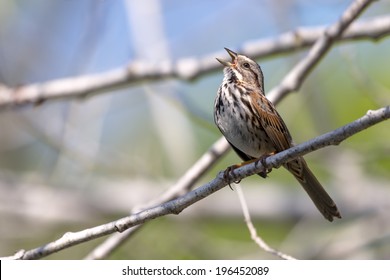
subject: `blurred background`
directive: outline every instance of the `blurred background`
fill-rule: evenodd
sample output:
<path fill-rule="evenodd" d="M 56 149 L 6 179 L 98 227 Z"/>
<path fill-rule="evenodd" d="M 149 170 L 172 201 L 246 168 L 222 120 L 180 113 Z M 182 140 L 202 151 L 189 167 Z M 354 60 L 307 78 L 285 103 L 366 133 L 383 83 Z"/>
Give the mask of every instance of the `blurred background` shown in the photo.
<path fill-rule="evenodd" d="M 145 203 L 157 197 L 175 183 L 210 146 L 221 136 L 213 121 L 213 102 L 223 75 L 222 68 L 192 81 L 173 79 L 138 83 L 122 89 L 85 98 L 48 101 L 40 105 L 11 108 L 0 111 L 0 256 L 12 255 L 18 250 L 38 247 L 58 238 L 68 231 L 77 231 L 117 219 L 128 214 L 134 206 Z M 302 27 L 326 26 L 336 21 L 352 1 L 266 0 L 249 1 L 111 0 L 46 0 L 22 1 L 0 0 L 0 83 L 12 87 L 64 78 L 103 72 L 124 67 L 133 61 L 159 62 L 187 58 L 199 58 L 216 53 L 223 55 L 223 46 L 236 50 L 246 42 L 268 38 Z M 384 122 L 360 133 L 337 146 L 326 148 L 306 156 L 309 165 L 339 206 L 343 219 L 330 223 L 323 219 L 294 178 L 282 169 L 274 170 L 265 181 L 255 176 L 241 182 L 258 233 L 272 246 L 299 259 L 390 259 L 390 123 Z M 290 94 L 277 106 L 290 130 L 296 143 L 300 143 L 353 121 L 371 109 L 377 109 L 390 104 L 390 39 L 384 38 L 378 41 L 365 40 L 336 44 L 309 76 L 298 93 Z M 169 216 L 153 220 L 109 257 L 113 259 L 271 259 L 275 257 L 262 251 L 251 240 L 245 224 L 236 192 L 225 188 L 184 211 L 178 216 Z M 265 75 L 265 86 L 267 91 L 275 87 L 305 54 L 307 49 L 259 60 Z M 50 255 L 49 259 L 81 259 L 106 238 L 102 238 Z M 238 157 L 231 151 L 195 185 L 212 180 L 218 172 L 239 161 Z M 390 13 L 390 0 L 372 3 L 358 20 L 374 18 Z"/>

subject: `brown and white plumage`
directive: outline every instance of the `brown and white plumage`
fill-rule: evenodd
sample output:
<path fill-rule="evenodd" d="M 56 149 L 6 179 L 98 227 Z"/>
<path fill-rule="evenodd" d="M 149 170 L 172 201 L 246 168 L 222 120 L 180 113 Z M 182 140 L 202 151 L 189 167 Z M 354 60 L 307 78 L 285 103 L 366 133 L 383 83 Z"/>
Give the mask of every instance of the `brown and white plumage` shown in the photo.
<path fill-rule="evenodd" d="M 218 59 L 218 61 L 224 65 L 224 78 L 222 83 L 218 90 L 217 96 L 215 100 L 215 106 L 214 119 L 217 126 L 236 152 L 244 161 L 248 161 L 261 158 L 265 156 L 285 150 L 293 146 L 292 138 L 286 125 L 272 103 L 265 97 L 264 90 L 264 80 L 262 71 L 259 65 L 254 61 L 243 55 L 239 55 L 228 49 L 226 49 L 232 59 L 232 62 L 226 62 Z M 327 193 L 310 170 L 302 156 L 285 164 L 284 167 L 297 179 L 324 217 L 330 221 L 332 221 L 334 217 L 341 218 L 340 214 L 335 203 Z"/>

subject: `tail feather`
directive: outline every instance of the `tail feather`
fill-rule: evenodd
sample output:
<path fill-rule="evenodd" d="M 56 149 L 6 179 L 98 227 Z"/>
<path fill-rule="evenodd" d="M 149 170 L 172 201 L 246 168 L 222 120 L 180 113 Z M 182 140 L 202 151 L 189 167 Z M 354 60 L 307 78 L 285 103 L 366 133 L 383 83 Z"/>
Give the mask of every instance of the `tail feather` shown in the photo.
<path fill-rule="evenodd" d="M 332 221 L 334 217 L 341 218 L 339 211 L 335 203 L 319 182 L 312 172 L 311 172 L 303 158 L 299 158 L 299 159 L 288 162 L 284 167 L 291 173 L 292 173 L 302 186 L 314 203 L 317 208 L 321 213 L 327 220 Z"/>

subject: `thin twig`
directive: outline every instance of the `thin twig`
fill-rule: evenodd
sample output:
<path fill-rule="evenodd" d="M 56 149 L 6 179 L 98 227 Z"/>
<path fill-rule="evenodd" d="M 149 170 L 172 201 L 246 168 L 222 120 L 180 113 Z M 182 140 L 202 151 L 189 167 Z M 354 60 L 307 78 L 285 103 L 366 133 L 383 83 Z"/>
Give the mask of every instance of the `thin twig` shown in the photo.
<path fill-rule="evenodd" d="M 296 258 L 275 249 L 269 246 L 257 233 L 257 231 L 252 222 L 247 204 L 241 187 L 238 183 L 235 188 L 236 191 L 240 202 L 245 220 L 247 226 L 251 236 L 251 239 L 262 249 L 267 252 L 277 256 L 278 257 L 282 259 L 289 260 L 295 260 Z"/>

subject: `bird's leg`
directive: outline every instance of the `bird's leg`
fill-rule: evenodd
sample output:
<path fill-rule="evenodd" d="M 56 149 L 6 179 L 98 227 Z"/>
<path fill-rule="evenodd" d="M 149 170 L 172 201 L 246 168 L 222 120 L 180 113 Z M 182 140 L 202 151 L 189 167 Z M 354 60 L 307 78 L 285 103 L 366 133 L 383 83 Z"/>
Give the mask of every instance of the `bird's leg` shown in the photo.
<path fill-rule="evenodd" d="M 262 155 L 260 158 L 253 159 L 237 164 L 230 166 L 224 171 L 224 180 L 228 182 L 229 187 L 233 190 L 231 186 L 231 182 L 229 178 L 231 172 L 234 178 L 234 174 L 232 172 L 236 169 L 241 167 L 255 162 L 259 162 L 263 165 L 264 169 L 260 172 L 257 174 L 263 178 L 266 178 L 268 173 L 272 172 L 272 168 L 268 169 L 265 168 L 266 164 L 265 163 L 266 158 L 270 156 L 275 154 L 275 152 L 270 153 Z M 236 180 L 232 183 L 238 184 L 242 180 Z"/>
<path fill-rule="evenodd" d="M 230 188 L 231 189 L 232 189 L 230 180 L 229 179 L 229 174 L 233 172 L 234 170 L 238 168 L 246 165 L 257 161 L 259 159 L 251 159 L 253 160 L 246 161 L 239 164 L 236 164 L 228 167 L 224 172 L 224 180 L 227 181 Z M 236 184 L 240 183 L 241 180 L 236 180 L 232 182 Z M 234 175 L 233 173 L 232 175 Z"/>

